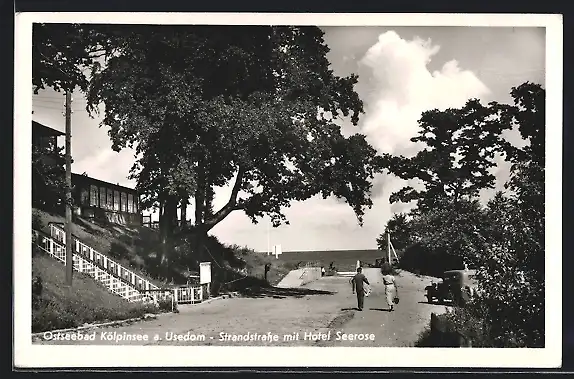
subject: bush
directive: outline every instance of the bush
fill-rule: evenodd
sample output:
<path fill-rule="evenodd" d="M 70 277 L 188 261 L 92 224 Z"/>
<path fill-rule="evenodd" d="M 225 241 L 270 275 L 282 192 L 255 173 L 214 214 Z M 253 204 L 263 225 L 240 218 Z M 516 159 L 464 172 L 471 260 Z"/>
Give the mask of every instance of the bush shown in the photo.
<path fill-rule="evenodd" d="M 50 295 L 44 296 L 37 300 L 32 316 L 32 332 L 40 332 L 57 329 L 73 328 L 88 323 L 115 321 L 128 319 L 142 317 L 147 313 L 156 313 L 160 310 L 152 304 L 130 304 L 123 307 L 108 307 L 101 305 L 86 304 L 80 299 L 58 299 Z"/>
<path fill-rule="evenodd" d="M 415 344 L 416 347 L 474 347 L 474 343 L 472 337 L 468 334 L 468 330 L 458 327 L 458 325 L 450 319 L 450 315 L 435 315 L 434 312 L 431 316 L 430 325 L 421 332 L 418 339 Z"/>
<path fill-rule="evenodd" d="M 158 301 L 157 306 L 160 311 L 168 312 L 172 312 L 172 311 L 176 312 L 178 311 L 177 307 L 177 303 L 173 303 L 171 299 L 162 299 Z"/>
<path fill-rule="evenodd" d="M 39 230 L 43 230 L 45 225 L 39 212 L 35 210 L 33 210 L 32 215 L 32 229 Z"/>
<path fill-rule="evenodd" d="M 492 334 L 492 329 L 486 320 L 482 317 L 478 316 L 469 308 L 455 308 L 452 310 L 447 312 L 444 316 L 446 321 L 458 332 L 463 335 L 471 341 L 473 347 L 495 347 L 496 343 L 495 343 L 497 336 Z"/>

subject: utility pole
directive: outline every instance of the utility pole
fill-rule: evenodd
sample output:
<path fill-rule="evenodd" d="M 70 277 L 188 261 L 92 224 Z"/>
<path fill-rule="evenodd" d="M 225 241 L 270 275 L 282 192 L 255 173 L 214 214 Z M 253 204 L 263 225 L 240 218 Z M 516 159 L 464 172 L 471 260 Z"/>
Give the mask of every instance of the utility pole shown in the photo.
<path fill-rule="evenodd" d="M 73 272 L 73 257 L 72 234 L 71 225 L 72 227 L 72 215 L 71 172 L 71 101 L 71 91 L 67 89 L 65 96 L 65 150 L 66 172 L 66 193 L 65 197 L 66 201 L 65 216 L 65 229 L 66 241 L 65 245 L 66 255 L 66 283 L 68 286 L 72 286 Z"/>
<path fill-rule="evenodd" d="M 270 249 L 270 231 L 269 225 L 271 221 L 265 224 L 267 224 L 267 255 L 269 256 L 271 252 Z"/>

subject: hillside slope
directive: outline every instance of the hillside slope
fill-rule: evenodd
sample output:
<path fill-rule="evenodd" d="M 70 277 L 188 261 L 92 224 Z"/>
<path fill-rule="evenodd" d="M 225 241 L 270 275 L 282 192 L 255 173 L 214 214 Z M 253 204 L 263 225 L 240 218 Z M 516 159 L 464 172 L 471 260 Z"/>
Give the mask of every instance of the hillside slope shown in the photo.
<path fill-rule="evenodd" d="M 111 257 L 126 267 L 145 276 L 160 287 L 169 287 L 171 282 L 175 284 L 186 284 L 186 275 L 198 273 L 198 261 L 191 248 L 193 238 L 185 234 L 178 235 L 175 242 L 176 248 L 175 255 L 172 259 L 172 272 L 169 279 L 159 269 L 157 252 L 161 250 L 158 231 L 142 226 L 129 227 L 121 225 L 90 221 L 74 216 L 72 234 L 96 250 Z M 268 274 L 269 284 L 275 284 L 294 267 L 291 262 L 278 261 L 272 256 L 256 253 L 250 249 L 234 245 L 229 247 L 220 242 L 212 235 L 205 243 L 208 254 L 204 254 L 204 259 L 212 261 L 212 290 L 215 295 L 220 289 L 229 290 L 241 290 L 246 287 L 267 285 L 263 280 L 265 263 L 271 263 L 271 269 Z M 48 213 L 34 208 L 33 227 L 49 233 L 48 222 L 64 223 L 64 219 L 61 215 Z"/>
<path fill-rule="evenodd" d="M 32 324 L 32 331 L 36 332 L 80 326 L 87 323 L 112 321 L 140 317 L 147 313 L 156 313 L 161 311 L 151 304 L 146 305 L 142 304 L 132 303 L 110 292 L 101 284 L 85 274 L 74 272 L 73 287 L 65 286 L 65 266 L 54 259 L 37 251 L 32 258 L 32 278 L 35 283 L 40 276 L 43 288 L 39 291 L 37 285 L 32 286 L 37 289 L 33 295 Z"/>

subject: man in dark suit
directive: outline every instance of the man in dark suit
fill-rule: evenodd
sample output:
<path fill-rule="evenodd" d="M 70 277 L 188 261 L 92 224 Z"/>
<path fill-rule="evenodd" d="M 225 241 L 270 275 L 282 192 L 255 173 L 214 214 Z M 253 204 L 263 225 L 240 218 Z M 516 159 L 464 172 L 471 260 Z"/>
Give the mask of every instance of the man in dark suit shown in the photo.
<path fill-rule="evenodd" d="M 352 287 L 353 293 L 357 293 L 358 310 L 361 311 L 363 310 L 364 300 L 365 295 L 364 284 L 371 285 L 367 279 L 362 272 L 362 268 L 358 266 L 357 270 L 357 274 L 350 280 Z"/>

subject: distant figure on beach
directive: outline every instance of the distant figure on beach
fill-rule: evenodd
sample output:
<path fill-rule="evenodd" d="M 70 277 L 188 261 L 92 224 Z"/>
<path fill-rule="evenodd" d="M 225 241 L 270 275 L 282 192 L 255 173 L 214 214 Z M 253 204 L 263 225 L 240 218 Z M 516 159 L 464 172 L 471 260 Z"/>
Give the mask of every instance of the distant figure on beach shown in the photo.
<path fill-rule="evenodd" d="M 270 271 L 270 267 L 271 267 L 270 263 L 266 263 L 268 264 L 265 264 L 264 271 L 265 269 L 264 273 L 264 277 L 266 282 L 268 282 L 268 272 Z"/>
<path fill-rule="evenodd" d="M 321 266 L 321 276 L 324 277 L 326 272 L 324 266 Z"/>
<path fill-rule="evenodd" d="M 350 282 L 352 286 L 353 293 L 357 292 L 356 293 L 357 297 L 358 310 L 362 312 L 364 304 L 365 290 L 364 283 L 371 285 L 367 279 L 362 272 L 362 267 L 357 267 L 357 274 L 351 278 Z"/>

